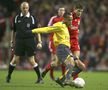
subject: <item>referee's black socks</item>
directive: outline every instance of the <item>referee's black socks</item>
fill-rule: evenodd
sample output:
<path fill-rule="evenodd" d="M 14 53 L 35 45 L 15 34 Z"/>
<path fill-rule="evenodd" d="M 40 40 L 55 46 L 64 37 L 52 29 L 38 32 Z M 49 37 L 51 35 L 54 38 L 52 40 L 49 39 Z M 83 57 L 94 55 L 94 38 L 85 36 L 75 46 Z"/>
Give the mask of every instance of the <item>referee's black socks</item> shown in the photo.
<path fill-rule="evenodd" d="M 10 63 L 8 71 L 8 77 L 11 77 L 11 75 L 13 71 L 14 70 L 16 65 Z"/>
<path fill-rule="evenodd" d="M 11 63 L 9 65 L 8 74 L 6 78 L 6 82 L 9 83 L 11 78 L 11 75 L 13 71 L 14 70 L 16 65 Z"/>

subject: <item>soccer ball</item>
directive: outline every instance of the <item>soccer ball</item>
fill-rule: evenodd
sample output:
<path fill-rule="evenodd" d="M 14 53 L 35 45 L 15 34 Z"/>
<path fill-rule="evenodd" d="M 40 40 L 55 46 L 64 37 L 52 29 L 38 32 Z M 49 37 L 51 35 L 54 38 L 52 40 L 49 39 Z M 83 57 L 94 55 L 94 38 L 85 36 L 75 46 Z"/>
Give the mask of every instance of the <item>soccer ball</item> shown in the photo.
<path fill-rule="evenodd" d="M 76 78 L 73 82 L 75 87 L 79 88 L 83 88 L 85 84 L 85 82 L 83 78 Z"/>

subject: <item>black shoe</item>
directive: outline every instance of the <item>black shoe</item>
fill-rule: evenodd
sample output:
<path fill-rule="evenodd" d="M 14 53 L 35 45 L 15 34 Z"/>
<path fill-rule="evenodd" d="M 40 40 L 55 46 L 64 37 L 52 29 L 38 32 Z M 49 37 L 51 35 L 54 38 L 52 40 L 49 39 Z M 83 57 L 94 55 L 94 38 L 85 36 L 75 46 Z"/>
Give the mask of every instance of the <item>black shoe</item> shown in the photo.
<path fill-rule="evenodd" d="M 57 83 L 62 87 L 64 87 L 64 83 L 63 85 L 62 80 L 61 82 L 59 78 L 58 78 L 54 81 Z"/>
<path fill-rule="evenodd" d="M 40 78 L 34 83 L 39 84 L 43 84 L 44 82 L 42 78 Z"/>
<path fill-rule="evenodd" d="M 9 83 L 10 83 L 10 81 L 11 77 L 9 76 L 6 77 L 6 82 Z"/>
<path fill-rule="evenodd" d="M 42 73 L 42 77 L 43 79 L 46 75 L 46 72 L 44 70 Z"/>

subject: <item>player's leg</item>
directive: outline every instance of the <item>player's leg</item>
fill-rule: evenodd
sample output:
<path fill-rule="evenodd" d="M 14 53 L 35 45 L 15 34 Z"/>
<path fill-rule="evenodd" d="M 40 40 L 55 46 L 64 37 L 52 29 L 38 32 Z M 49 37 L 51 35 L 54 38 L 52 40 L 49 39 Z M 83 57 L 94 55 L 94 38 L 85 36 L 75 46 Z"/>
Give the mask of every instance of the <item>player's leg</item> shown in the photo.
<path fill-rule="evenodd" d="M 51 62 L 47 64 L 44 71 L 42 73 L 42 77 L 44 78 L 48 72 L 49 71 L 50 71 L 52 67 L 51 66 Z"/>
<path fill-rule="evenodd" d="M 28 57 L 28 59 L 30 63 L 33 67 L 33 68 L 36 73 L 38 78 L 36 82 L 37 83 L 43 83 L 43 82 L 40 71 L 38 65 L 35 60 L 35 59 L 34 55 L 35 57 L 36 44 L 34 38 L 29 38 L 25 40 L 25 50 Z"/>
<path fill-rule="evenodd" d="M 80 59 L 80 48 L 79 43 L 77 38 L 73 40 L 72 38 L 70 42 L 71 42 L 71 50 L 74 56 L 77 57 L 77 60 L 75 60 L 75 65 L 76 63 L 75 70 L 73 71 L 77 72 L 78 72 L 78 73 L 77 73 L 71 76 L 73 76 L 73 79 L 77 78 L 78 76 L 79 70 L 81 72 L 83 70 L 85 70 L 85 65 L 84 64 Z"/>
<path fill-rule="evenodd" d="M 56 81 L 60 86 L 64 87 L 64 83 L 66 79 L 67 81 L 67 77 L 69 81 L 70 80 L 73 69 L 73 68 L 75 64 L 74 63 L 74 59 L 72 57 L 68 57 L 70 58 L 66 59 L 64 63 L 65 63 L 67 70 L 66 68 L 65 74 L 59 77 Z"/>
<path fill-rule="evenodd" d="M 52 54 L 51 57 L 52 62 L 51 63 L 50 76 L 53 81 L 54 79 L 54 69 L 57 65 L 58 60 L 56 54 L 56 49 L 54 45 L 53 41 L 50 41 L 49 48 Z"/>
<path fill-rule="evenodd" d="M 66 70 L 66 68 L 64 64 L 61 64 L 62 74 L 63 76 Z"/>
<path fill-rule="evenodd" d="M 51 57 L 51 62 L 48 64 L 47 65 L 45 69 L 42 73 L 42 75 L 43 79 L 49 70 L 50 72 L 50 76 L 52 80 L 54 80 L 54 76 L 53 71 L 55 70 L 53 70 L 58 64 L 58 62 L 56 58 L 57 58 L 57 56 L 53 54 Z"/>
<path fill-rule="evenodd" d="M 73 53 L 75 57 L 76 55 L 77 59 L 76 61 L 75 59 L 75 63 L 80 69 L 85 70 L 86 68 L 85 64 L 81 61 L 79 57 L 80 57 L 80 51 L 74 51 Z"/>
<path fill-rule="evenodd" d="M 16 63 L 18 63 L 20 59 L 20 56 L 24 56 L 24 47 L 23 42 L 24 44 L 23 40 L 19 39 L 16 39 L 15 43 L 14 54 L 13 58 L 9 65 L 8 74 L 6 80 L 8 82 L 10 82 L 11 76 L 12 73 L 16 65 Z"/>
<path fill-rule="evenodd" d="M 67 46 L 61 44 L 61 46 L 60 44 L 57 48 L 57 52 L 58 60 L 60 60 L 60 62 L 64 63 L 64 66 L 65 64 L 67 69 L 65 73 L 65 74 L 61 76 L 57 79 L 55 81 L 60 85 L 63 87 L 64 86 L 63 83 L 67 77 L 70 78 L 73 70 L 74 64 L 75 66 L 73 56 L 70 50 Z"/>
<path fill-rule="evenodd" d="M 8 74 L 6 78 L 6 82 L 8 82 L 9 84 L 11 77 L 12 73 L 14 70 L 17 62 L 18 64 L 20 57 L 21 56 L 17 56 L 15 54 L 12 60 L 9 65 Z"/>
<path fill-rule="evenodd" d="M 75 65 L 74 69 L 72 73 L 73 80 L 76 80 L 74 79 L 78 78 L 80 72 L 82 72 L 82 68 L 81 70 L 78 66 Z"/>
<path fill-rule="evenodd" d="M 75 60 L 76 67 L 75 65 L 74 70 L 74 71 L 72 75 L 74 80 L 75 79 L 79 76 L 78 75 L 81 71 L 86 69 L 85 64 L 79 59 L 80 55 L 80 51 L 79 50 L 77 51 L 73 51 L 74 56 L 78 57 L 77 58 L 77 60 Z"/>
<path fill-rule="evenodd" d="M 46 75 L 51 69 L 52 68 L 53 68 L 51 65 L 51 64 L 53 60 L 53 53 L 51 53 L 51 58 L 50 62 L 46 65 L 45 69 L 42 73 L 42 75 L 43 79 Z"/>
<path fill-rule="evenodd" d="M 53 81 L 54 79 L 54 68 L 58 66 L 59 63 L 58 60 L 57 56 L 54 52 L 53 57 L 53 59 L 51 63 L 51 67 L 52 67 L 50 70 L 50 76 Z"/>
<path fill-rule="evenodd" d="M 75 60 L 76 67 L 75 65 L 74 70 L 73 74 L 72 72 L 73 80 L 77 78 L 79 73 L 82 72 L 83 69 L 83 71 L 86 70 L 86 67 L 84 63 L 79 59 L 80 55 L 80 51 L 74 51 L 73 53 L 75 57 L 76 55 L 77 59 L 78 60 Z"/>
<path fill-rule="evenodd" d="M 38 65 L 35 61 L 35 60 L 34 56 L 29 56 L 28 59 L 30 63 L 33 67 L 33 68 L 36 73 L 38 78 L 36 82 L 37 83 L 43 83 L 43 82 L 40 71 Z"/>
<path fill-rule="evenodd" d="M 76 49 L 74 49 L 73 53 L 78 59 L 80 55 L 80 51 L 78 50 L 80 50 L 79 48 L 76 52 L 75 50 Z M 77 77 L 78 79 L 78 74 L 80 73 L 75 73 L 77 74 L 72 74 L 73 79 L 74 81 Z M 79 69 L 76 65 L 74 68 L 74 71 L 78 71 L 76 70 Z M 82 71 L 81 68 L 80 70 Z M 76 69 L 76 67 L 77 67 L 77 68 Z"/>
<path fill-rule="evenodd" d="M 50 76 L 52 80 L 54 79 L 53 70 L 54 72 L 54 67 L 58 66 L 57 65 L 56 62 L 57 58 L 56 53 L 56 47 L 55 49 L 53 41 L 50 41 L 49 44 L 49 49 L 51 53 L 51 62 L 48 64 L 47 65 L 45 69 L 42 73 L 42 77 L 46 77 L 45 76 L 49 70 L 50 72 Z"/>

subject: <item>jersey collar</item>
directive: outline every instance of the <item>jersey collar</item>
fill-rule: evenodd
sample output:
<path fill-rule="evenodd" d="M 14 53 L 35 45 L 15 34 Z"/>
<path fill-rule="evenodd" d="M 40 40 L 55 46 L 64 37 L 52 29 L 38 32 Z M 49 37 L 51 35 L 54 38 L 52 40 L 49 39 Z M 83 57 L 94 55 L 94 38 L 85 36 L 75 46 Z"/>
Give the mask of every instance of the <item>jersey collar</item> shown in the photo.
<path fill-rule="evenodd" d="M 28 17 L 29 19 L 30 15 L 30 14 L 29 11 L 25 17 Z M 21 17 L 24 16 L 21 12 L 20 15 Z"/>

